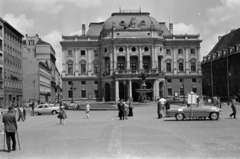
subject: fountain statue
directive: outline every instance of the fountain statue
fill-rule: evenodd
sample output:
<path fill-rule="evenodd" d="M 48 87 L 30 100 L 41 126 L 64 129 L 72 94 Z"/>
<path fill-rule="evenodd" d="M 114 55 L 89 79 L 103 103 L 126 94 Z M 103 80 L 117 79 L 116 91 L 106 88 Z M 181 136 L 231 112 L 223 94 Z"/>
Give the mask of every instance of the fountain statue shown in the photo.
<path fill-rule="evenodd" d="M 140 76 L 137 76 L 142 79 L 142 84 L 140 89 L 136 89 L 136 92 L 140 94 L 140 98 L 139 101 L 142 102 L 146 102 L 148 98 L 147 97 L 146 93 L 149 93 L 153 91 L 152 89 L 147 89 L 146 87 L 145 80 L 148 76 L 149 78 L 149 75 L 146 75 L 142 72 Z"/>

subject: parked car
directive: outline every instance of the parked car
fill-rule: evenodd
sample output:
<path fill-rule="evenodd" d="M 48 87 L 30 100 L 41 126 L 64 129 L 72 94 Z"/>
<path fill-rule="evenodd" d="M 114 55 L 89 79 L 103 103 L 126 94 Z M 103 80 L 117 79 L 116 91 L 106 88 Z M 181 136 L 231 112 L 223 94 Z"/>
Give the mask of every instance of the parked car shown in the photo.
<path fill-rule="evenodd" d="M 65 109 L 70 110 L 71 109 L 76 110 L 80 110 L 80 105 L 78 103 L 76 107 L 76 103 L 69 103 L 69 105 L 67 105 L 66 104 Z"/>
<path fill-rule="evenodd" d="M 197 106 L 189 107 L 191 106 L 186 106 L 184 107 L 174 108 L 170 108 L 170 109 L 166 111 L 166 117 L 175 117 L 177 121 L 178 120 L 184 120 L 186 118 L 192 118 L 190 117 L 197 118 L 204 118 L 208 117 L 211 120 L 218 120 L 221 113 L 221 109 L 217 107 L 213 106 Z M 192 113 L 192 117 L 191 115 Z"/>
<path fill-rule="evenodd" d="M 55 114 L 59 113 L 60 109 L 59 111 L 59 106 L 52 104 L 39 104 L 41 105 L 37 105 L 35 109 L 34 110 L 34 111 L 36 115 L 45 114 L 51 114 L 55 115 Z"/>

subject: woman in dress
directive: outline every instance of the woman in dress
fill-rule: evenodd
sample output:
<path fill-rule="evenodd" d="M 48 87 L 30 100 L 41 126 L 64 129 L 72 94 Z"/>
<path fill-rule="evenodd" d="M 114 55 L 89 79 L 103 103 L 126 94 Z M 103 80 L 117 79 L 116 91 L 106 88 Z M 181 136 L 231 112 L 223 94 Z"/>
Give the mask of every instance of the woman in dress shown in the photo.
<path fill-rule="evenodd" d="M 66 113 L 64 109 L 64 107 L 61 103 L 60 107 L 60 111 L 58 117 L 60 120 L 60 124 L 65 124 L 65 120 L 67 117 Z"/>

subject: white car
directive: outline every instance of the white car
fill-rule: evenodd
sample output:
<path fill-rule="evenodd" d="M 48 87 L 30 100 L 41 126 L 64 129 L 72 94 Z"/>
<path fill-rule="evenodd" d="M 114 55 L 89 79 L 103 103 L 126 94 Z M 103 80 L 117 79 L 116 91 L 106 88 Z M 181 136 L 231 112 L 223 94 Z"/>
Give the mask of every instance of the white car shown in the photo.
<path fill-rule="evenodd" d="M 34 111 L 36 115 L 45 114 L 52 114 L 54 115 L 60 112 L 59 107 L 59 106 L 52 104 L 39 104 L 41 105 L 37 105 L 35 109 L 34 110 Z"/>

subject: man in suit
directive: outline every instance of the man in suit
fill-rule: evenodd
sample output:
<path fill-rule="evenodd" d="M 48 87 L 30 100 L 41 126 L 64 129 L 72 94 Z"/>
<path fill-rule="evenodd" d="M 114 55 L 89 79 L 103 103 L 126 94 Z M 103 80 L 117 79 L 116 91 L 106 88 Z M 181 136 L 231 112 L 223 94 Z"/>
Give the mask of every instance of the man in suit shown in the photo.
<path fill-rule="evenodd" d="M 124 112 L 125 110 L 125 106 L 123 102 L 123 100 L 122 98 L 118 104 L 119 116 L 120 120 L 124 120 L 124 116 L 125 116 Z"/>
<path fill-rule="evenodd" d="M 15 151 L 16 149 L 16 144 L 15 133 L 17 130 L 17 125 L 16 118 L 13 111 L 13 107 L 10 106 L 8 109 L 9 110 L 5 115 L 4 113 L 2 121 L 4 125 L 5 135 L 6 133 L 6 139 L 8 150 L 8 152 L 11 152 L 11 139 L 13 143 L 12 147 L 12 151 Z"/>

